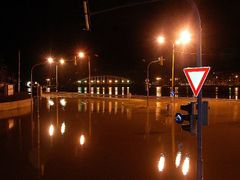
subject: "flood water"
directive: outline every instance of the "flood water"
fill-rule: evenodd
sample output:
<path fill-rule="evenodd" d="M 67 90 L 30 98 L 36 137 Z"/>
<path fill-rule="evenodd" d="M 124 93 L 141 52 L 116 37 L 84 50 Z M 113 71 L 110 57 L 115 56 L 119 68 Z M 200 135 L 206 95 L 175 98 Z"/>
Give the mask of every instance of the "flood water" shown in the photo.
<path fill-rule="evenodd" d="M 1 179 L 185 179 L 196 179 L 196 170 L 197 153 L 196 135 L 184 131 L 173 121 L 173 117 L 178 110 L 181 102 L 176 102 L 174 107 L 167 100 L 158 100 L 150 102 L 150 107 L 146 108 L 146 102 L 142 100 L 126 101 L 128 100 L 65 98 L 47 98 L 35 99 L 33 113 L 17 117 L 0 120 L 0 151 L 1 163 L 0 167 Z M 228 101 L 223 105 L 218 99 L 210 102 L 209 119 L 209 125 L 203 128 L 203 139 L 204 179 L 239 179 L 240 145 L 238 140 L 240 136 L 240 101 Z"/>

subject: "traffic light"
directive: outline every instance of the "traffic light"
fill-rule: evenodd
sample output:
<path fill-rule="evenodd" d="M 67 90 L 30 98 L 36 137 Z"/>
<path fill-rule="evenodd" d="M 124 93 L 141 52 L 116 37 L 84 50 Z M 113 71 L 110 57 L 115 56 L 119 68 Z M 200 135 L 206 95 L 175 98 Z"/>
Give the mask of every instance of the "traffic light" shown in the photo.
<path fill-rule="evenodd" d="M 163 62 L 165 59 L 164 60 L 163 56 L 159 57 L 158 56 L 158 61 L 159 61 L 161 66 L 163 66 Z"/>
<path fill-rule="evenodd" d="M 190 103 L 183 105 L 180 106 L 180 109 L 187 112 L 189 114 L 186 114 L 176 113 L 175 118 L 176 123 L 181 124 L 183 130 L 191 132 L 194 132 L 195 127 L 194 125 L 195 121 L 194 121 L 196 116 L 194 114 L 194 106 L 195 102 L 190 102 Z M 184 121 L 186 121 L 189 123 L 184 123 Z"/>

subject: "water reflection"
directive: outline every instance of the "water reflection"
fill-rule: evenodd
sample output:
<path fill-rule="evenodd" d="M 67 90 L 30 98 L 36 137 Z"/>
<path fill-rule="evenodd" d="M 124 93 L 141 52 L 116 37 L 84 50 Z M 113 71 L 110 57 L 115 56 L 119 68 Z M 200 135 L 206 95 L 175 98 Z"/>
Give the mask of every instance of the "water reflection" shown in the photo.
<path fill-rule="evenodd" d="M 148 148 L 152 149 L 156 148 L 158 152 L 154 153 L 154 159 L 149 161 L 152 166 L 147 164 L 148 168 L 146 171 L 151 172 L 153 171 L 165 173 L 156 173 L 164 176 L 173 172 L 177 172 L 186 175 L 188 174 L 190 163 L 190 158 L 184 157 L 183 151 L 179 151 L 173 157 L 171 151 L 171 123 L 168 124 L 163 122 L 170 122 L 171 118 L 168 114 L 167 105 L 159 102 L 155 106 L 148 109 L 148 120 L 147 125 L 145 124 L 146 112 L 146 108 L 136 108 L 120 101 L 110 100 L 99 100 L 73 99 L 75 100 L 65 99 L 67 109 L 58 108 L 57 106 L 62 107 L 61 99 L 51 99 L 56 103 L 50 111 L 46 110 L 45 104 L 49 104 L 48 101 L 43 100 L 43 106 L 35 112 L 33 120 L 33 133 L 34 142 L 29 153 L 34 168 L 38 169 L 39 175 L 48 177 L 49 170 L 58 171 L 59 167 L 68 163 L 76 165 L 78 167 L 69 167 L 69 171 L 82 167 L 82 163 L 89 159 L 91 165 L 95 163 L 96 158 L 101 160 L 101 157 L 106 157 L 110 156 L 110 164 L 114 163 L 117 157 L 122 161 L 114 151 L 116 147 L 119 151 L 123 151 L 123 155 L 128 157 L 127 163 L 133 164 L 132 154 L 135 153 L 140 157 L 138 166 L 147 159 L 150 152 Z M 158 143 L 163 146 L 165 151 L 159 155 Z M 9 120 L 5 128 L 17 126 Z M 148 135 L 148 140 L 143 138 L 145 125 Z M 149 152 L 144 158 L 141 152 Z M 65 157 L 66 152 L 69 152 L 67 157 Z M 68 116 L 67 122 L 64 117 Z M 119 162 L 125 165 L 125 160 L 124 162 Z M 145 170 L 142 166 L 141 170 Z M 60 171 L 56 173 L 62 174 Z M 59 120 L 59 125 L 56 124 Z"/>
<path fill-rule="evenodd" d="M 82 135 L 80 135 L 79 142 L 82 147 L 84 145 L 86 140 L 85 141 L 85 137 L 82 133 Z"/>
<path fill-rule="evenodd" d="M 49 129 L 49 136 L 53 136 L 54 132 L 54 128 L 53 124 L 50 124 Z"/>
<path fill-rule="evenodd" d="M 235 99 L 238 100 L 238 96 L 239 88 L 237 87 L 235 87 Z"/>
<path fill-rule="evenodd" d="M 158 162 L 158 169 L 161 173 L 164 169 L 165 165 L 165 157 L 163 153 L 162 155 L 161 153 L 160 158 Z"/>
<path fill-rule="evenodd" d="M 64 121 L 61 126 L 61 134 L 63 135 L 65 132 L 66 126 Z"/>
<path fill-rule="evenodd" d="M 187 156 L 184 161 L 182 167 L 182 172 L 185 177 L 188 173 L 190 164 L 190 158 Z"/>
<path fill-rule="evenodd" d="M 13 128 L 15 124 L 14 119 L 12 118 L 8 120 L 8 128 L 9 130 L 13 129 Z"/>
<path fill-rule="evenodd" d="M 60 100 L 60 104 L 64 107 L 65 107 L 67 102 L 64 98 Z"/>
<path fill-rule="evenodd" d="M 49 105 L 52 106 L 54 105 L 54 101 L 51 99 L 49 99 L 48 102 Z"/>
<path fill-rule="evenodd" d="M 178 152 L 176 156 L 175 162 L 175 166 L 178 168 L 180 164 L 181 160 L 182 153 L 180 152 Z"/>

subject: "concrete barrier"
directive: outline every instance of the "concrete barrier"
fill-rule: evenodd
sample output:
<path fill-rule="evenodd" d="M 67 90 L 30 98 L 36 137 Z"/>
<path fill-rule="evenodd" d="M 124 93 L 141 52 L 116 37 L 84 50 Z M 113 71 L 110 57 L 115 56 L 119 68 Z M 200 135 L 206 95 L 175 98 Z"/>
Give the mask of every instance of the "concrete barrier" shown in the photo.
<path fill-rule="evenodd" d="M 17 101 L 7 102 L 0 103 L 0 114 L 2 110 L 3 111 L 17 109 L 25 107 L 31 107 L 31 99 L 29 98 L 30 99 L 21 100 Z"/>

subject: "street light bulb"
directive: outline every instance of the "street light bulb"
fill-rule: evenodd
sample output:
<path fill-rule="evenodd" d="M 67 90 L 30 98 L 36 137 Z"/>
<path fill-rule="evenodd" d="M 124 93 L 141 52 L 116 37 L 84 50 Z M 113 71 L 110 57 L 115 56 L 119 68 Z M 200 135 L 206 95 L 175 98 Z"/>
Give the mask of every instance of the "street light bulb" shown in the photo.
<path fill-rule="evenodd" d="M 80 57 L 78 58 L 84 58 L 85 56 L 86 55 L 82 52 L 79 52 L 78 56 Z"/>
<path fill-rule="evenodd" d="M 64 59 L 60 59 L 60 61 L 59 61 L 62 66 L 65 62 L 65 60 Z"/>
<path fill-rule="evenodd" d="M 182 42 L 178 39 L 178 40 L 175 41 L 175 44 L 178 45 Z"/>
<path fill-rule="evenodd" d="M 185 30 L 181 32 L 180 35 L 180 41 L 182 44 L 186 44 L 190 42 L 191 40 L 191 35 L 189 31 L 187 30 Z"/>
<path fill-rule="evenodd" d="M 48 59 L 47 57 L 48 63 L 52 64 L 54 62 L 52 57 L 49 57 Z"/>
<path fill-rule="evenodd" d="M 165 42 L 165 38 L 163 36 L 159 36 L 157 39 L 157 41 L 159 44 L 163 44 Z"/>

